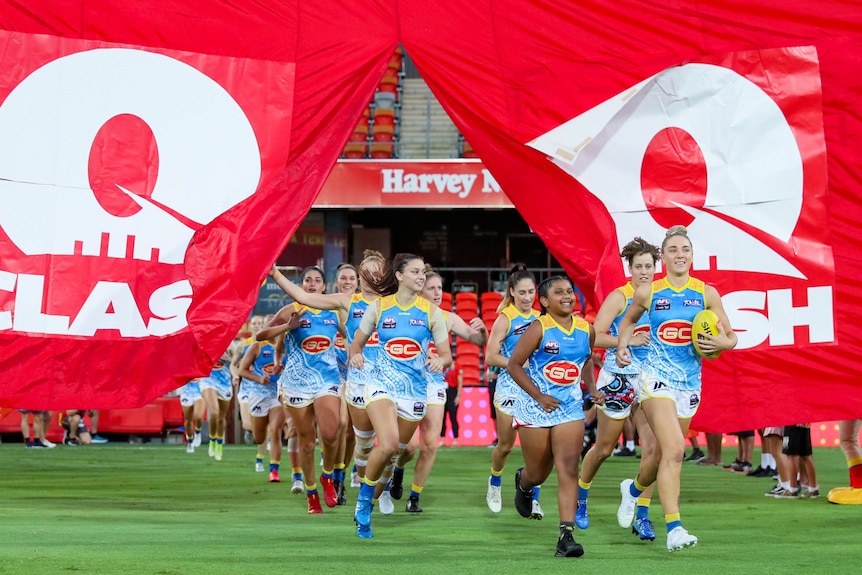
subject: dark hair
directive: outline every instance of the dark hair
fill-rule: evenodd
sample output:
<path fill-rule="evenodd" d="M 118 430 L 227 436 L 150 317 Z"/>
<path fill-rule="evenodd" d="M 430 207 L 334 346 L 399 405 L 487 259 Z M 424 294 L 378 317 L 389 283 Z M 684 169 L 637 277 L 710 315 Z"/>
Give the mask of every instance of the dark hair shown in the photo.
<path fill-rule="evenodd" d="M 643 254 L 648 254 L 652 256 L 654 264 L 660 259 L 659 249 L 642 238 L 638 236 L 624 246 L 620 253 L 620 257 L 625 258 L 627 261 L 629 266 L 632 266 L 634 258 Z"/>
<path fill-rule="evenodd" d="M 518 263 L 513 266 L 510 271 L 507 283 L 506 291 L 505 295 L 498 308 L 498 311 L 501 311 L 513 303 L 514 299 L 512 293 L 519 282 L 526 279 L 532 281 L 535 287 L 536 279 L 533 273 L 528 270 L 526 264 Z"/>
<path fill-rule="evenodd" d="M 325 284 L 326 282 L 326 277 L 324 271 L 318 266 L 314 265 L 305 268 L 302 272 L 300 278 L 300 283 L 302 283 L 306 277 L 310 272 L 314 271 L 318 272 L 321 276 Z"/>
<path fill-rule="evenodd" d="M 541 314 L 544 315 L 547 313 L 547 309 L 541 302 L 541 297 L 547 297 L 550 285 L 558 281 L 566 281 L 570 286 L 573 285 L 571 281 L 568 277 L 561 275 L 554 275 L 545 279 L 538 285 L 537 289 L 541 310 Z"/>
<path fill-rule="evenodd" d="M 374 291 L 382 296 L 390 295 L 398 292 L 399 283 L 395 274 L 403 271 L 407 264 L 411 260 L 419 260 L 424 262 L 422 257 L 414 254 L 406 253 L 399 253 L 394 256 L 390 265 L 386 266 L 384 273 L 380 276 L 376 276 L 369 273 L 363 268 L 360 272 L 361 280 Z"/>
<path fill-rule="evenodd" d="M 672 237 L 676 236 L 680 236 L 684 237 L 688 241 L 691 247 L 691 241 L 688 237 L 687 232 L 687 227 L 680 225 L 676 225 L 669 228 L 666 232 L 666 236 L 662 243 L 662 251 L 666 244 Z"/>

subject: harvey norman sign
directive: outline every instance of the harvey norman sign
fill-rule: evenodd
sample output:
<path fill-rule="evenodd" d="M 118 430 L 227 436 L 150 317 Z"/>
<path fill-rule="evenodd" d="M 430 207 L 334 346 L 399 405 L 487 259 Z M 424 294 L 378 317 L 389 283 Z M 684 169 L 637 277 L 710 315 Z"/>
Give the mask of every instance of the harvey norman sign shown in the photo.
<path fill-rule="evenodd" d="M 513 207 L 494 178 L 479 160 L 471 159 L 436 161 L 411 161 L 389 160 L 380 161 L 342 160 L 337 163 L 315 202 L 313 207 Z"/>

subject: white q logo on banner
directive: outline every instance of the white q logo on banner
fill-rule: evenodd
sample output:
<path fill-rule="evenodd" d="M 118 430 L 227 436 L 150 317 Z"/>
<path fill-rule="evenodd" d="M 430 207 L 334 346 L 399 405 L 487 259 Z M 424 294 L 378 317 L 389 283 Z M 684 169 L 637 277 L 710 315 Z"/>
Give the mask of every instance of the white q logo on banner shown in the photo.
<path fill-rule="evenodd" d="M 256 191 L 261 175 L 260 153 L 255 135 L 245 113 L 225 89 L 195 68 L 165 55 L 131 49 L 109 48 L 80 52 L 54 60 L 33 72 L 11 91 L 0 108 L 0 227 L 24 255 L 87 256 L 138 260 L 141 267 L 153 263 L 180 265 L 193 232 Z M 123 336 L 136 337 L 174 333 L 187 325 L 185 317 L 192 291 L 188 280 L 175 281 L 154 291 L 148 303 L 153 315 L 145 326 L 129 285 L 135 277 L 120 281 L 97 281 L 71 325 L 69 316 L 43 314 L 41 297 L 52 270 L 46 269 L 46 276 L 0 271 L 0 290 L 16 292 L 14 326 L 10 312 L 0 312 L 0 328 L 25 332 L 90 335 L 99 329 L 118 329 Z M 128 215 L 114 215 L 103 209 L 89 183 L 88 163 L 94 141 L 105 123 L 121 115 L 137 117 L 151 130 L 158 152 L 158 176 L 149 196 L 108 181 L 139 206 Z M 84 277 L 63 289 L 89 289 L 93 279 Z"/>
<path fill-rule="evenodd" d="M 643 177 L 661 181 L 662 159 L 648 163 L 654 174 L 643 174 L 654 138 L 671 129 L 699 147 L 706 175 L 705 198 L 700 206 L 678 202 L 670 195 L 666 202 L 690 213 L 689 233 L 697 238 L 695 269 L 709 269 L 710 257 L 715 257 L 717 269 L 767 273 L 799 278 L 805 276 L 791 263 L 756 238 L 720 218 L 699 208 L 705 207 L 787 242 L 801 214 L 803 183 L 802 159 L 790 126 L 776 103 L 752 82 L 728 68 L 706 64 L 690 64 L 668 69 L 534 140 L 529 145 L 545 153 L 604 203 L 616 224 L 619 246 L 639 235 L 654 243 L 661 241 L 667 226 L 658 224 L 649 213 L 644 197 L 655 190 L 644 190 Z"/>
<path fill-rule="evenodd" d="M 72 255 L 75 242 L 83 242 L 83 255 L 99 255 L 102 233 L 108 234 L 108 257 L 124 258 L 128 236 L 134 236 L 134 259 L 151 260 L 152 250 L 157 249 L 160 263 L 179 264 L 194 231 L 155 204 L 126 191 L 143 208 L 131 217 L 116 217 L 103 210 L 92 193 L 88 176 L 88 159 L 93 141 L 101 127 L 113 117 L 124 113 L 140 117 L 152 131 L 159 150 L 159 173 L 151 198 L 202 226 L 255 191 L 260 177 L 259 151 L 253 130 L 241 108 L 221 86 L 192 67 L 164 55 L 129 49 L 98 49 L 59 58 L 32 73 L 13 90 L 0 108 L 0 190 L 4 205 L 0 213 L 0 225 L 14 243 L 27 255 L 45 254 Z"/>

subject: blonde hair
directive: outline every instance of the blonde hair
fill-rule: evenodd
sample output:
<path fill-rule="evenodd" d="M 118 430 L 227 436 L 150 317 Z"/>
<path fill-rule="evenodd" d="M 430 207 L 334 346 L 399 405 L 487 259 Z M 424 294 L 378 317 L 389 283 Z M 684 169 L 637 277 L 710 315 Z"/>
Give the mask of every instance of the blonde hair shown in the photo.
<path fill-rule="evenodd" d="M 684 237 L 692 246 L 691 241 L 688 237 L 688 233 L 686 227 L 682 225 L 674 225 L 666 231 L 665 238 L 662 243 L 662 249 L 664 249 L 667 243 L 672 237 L 679 236 Z"/>

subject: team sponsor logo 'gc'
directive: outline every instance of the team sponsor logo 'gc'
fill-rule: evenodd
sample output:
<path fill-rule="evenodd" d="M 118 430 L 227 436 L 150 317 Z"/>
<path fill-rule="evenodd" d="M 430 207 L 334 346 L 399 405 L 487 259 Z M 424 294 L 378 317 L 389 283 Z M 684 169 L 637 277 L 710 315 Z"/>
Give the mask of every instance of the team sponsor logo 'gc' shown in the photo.
<path fill-rule="evenodd" d="M 691 323 L 683 320 L 670 320 L 659 325 L 657 329 L 657 336 L 663 343 L 674 346 L 681 346 L 691 344 Z"/>
<path fill-rule="evenodd" d="M 543 373 L 547 379 L 557 385 L 564 386 L 572 385 L 579 381 L 580 375 L 580 369 L 577 364 L 567 361 L 557 361 L 547 364 L 543 369 Z"/>
<path fill-rule="evenodd" d="M 406 361 L 412 360 L 422 353 L 422 346 L 416 341 L 409 338 L 395 338 L 386 342 L 384 348 L 388 355 L 397 360 Z"/>
<path fill-rule="evenodd" d="M 330 339 L 324 336 L 316 335 L 318 336 L 310 336 L 304 339 L 300 344 L 303 351 L 310 354 L 317 354 L 325 352 L 331 347 L 332 343 Z"/>

